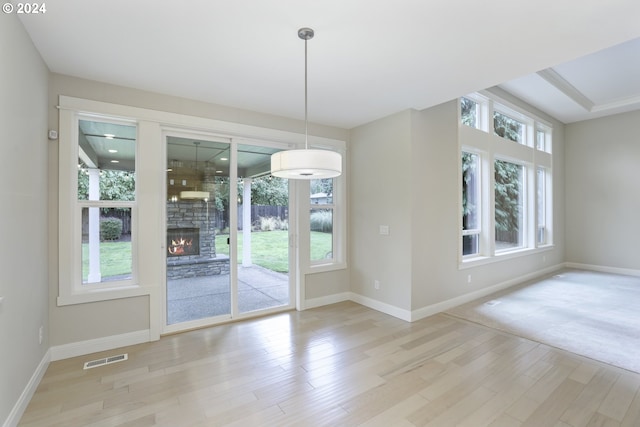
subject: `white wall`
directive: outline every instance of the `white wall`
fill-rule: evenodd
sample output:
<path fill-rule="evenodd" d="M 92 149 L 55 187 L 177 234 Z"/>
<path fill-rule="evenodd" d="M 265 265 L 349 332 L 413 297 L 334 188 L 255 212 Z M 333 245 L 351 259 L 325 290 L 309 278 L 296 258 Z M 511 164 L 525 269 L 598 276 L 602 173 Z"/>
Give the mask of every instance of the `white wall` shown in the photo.
<path fill-rule="evenodd" d="M 300 121 L 169 96 L 56 74 L 51 74 L 49 88 L 49 126 L 54 129 L 58 129 L 58 111 L 55 107 L 61 95 L 192 116 L 207 118 L 293 132 L 302 132 L 305 124 Z M 52 266 L 50 276 L 51 346 L 61 346 L 119 335 L 124 335 L 146 330 L 150 328 L 149 315 L 154 312 L 149 297 L 145 296 L 91 303 L 62 306 L 57 306 L 56 299 L 58 292 L 58 257 L 53 255 L 51 262 Z M 316 286 L 314 280 L 321 280 L 326 273 L 319 273 L 313 275 L 306 287 L 309 294 L 308 298 L 321 298 L 330 294 L 337 289 L 344 292 L 348 287 L 346 274 L 327 274 L 331 281 L 331 287 Z M 346 141 L 348 133 L 344 130 L 310 124 L 309 134 Z M 53 253 L 57 253 L 58 200 L 55 198 L 50 201 L 51 220 L 54 228 L 49 236 Z M 55 145 L 49 159 L 49 176 L 53 187 L 57 188 L 58 166 L 57 145 Z M 164 207 L 164 194 L 156 194 L 156 204 L 149 202 L 153 206 Z M 164 143 L 158 139 L 157 144 Z"/>
<path fill-rule="evenodd" d="M 2 147 L 2 166 L 0 170 L 0 234 L 2 242 L 0 246 L 0 297 L 5 298 L 0 305 L 0 423 L 15 423 L 19 414 L 11 413 L 48 349 L 47 224 L 47 89 L 48 71 L 17 16 L 3 13 L 0 17 L 0 143 Z M 43 342 L 39 345 L 39 327 L 43 325 Z"/>
<path fill-rule="evenodd" d="M 351 291 L 375 309 L 379 304 L 391 314 L 397 309 L 410 311 L 410 317 L 415 319 L 487 292 L 497 286 L 510 285 L 562 265 L 564 261 L 564 224 L 563 125 L 507 94 L 493 90 L 514 104 L 526 107 L 553 124 L 554 178 L 554 247 L 548 250 L 488 264 L 461 269 L 458 265 L 459 213 L 459 172 L 457 100 L 418 112 L 408 111 L 378 120 L 352 130 L 350 142 L 350 269 Z M 379 224 L 390 224 L 390 236 L 380 236 L 377 229 Z M 373 289 L 373 278 L 384 278 L 379 292 Z M 466 283 L 470 273 L 473 282 Z"/>
<path fill-rule="evenodd" d="M 567 235 L 567 261 L 590 266 L 630 270 L 640 275 L 640 110 L 603 118 L 566 125 Z"/>
<path fill-rule="evenodd" d="M 356 128 L 351 132 L 349 148 L 349 260 L 351 293 L 407 311 L 411 310 L 411 207 L 413 191 L 421 191 L 413 186 L 410 162 L 413 112 L 408 110 Z M 389 227 L 389 235 L 380 235 L 379 230 L 380 225 Z M 374 289 L 374 280 L 380 280 L 380 290 Z"/>

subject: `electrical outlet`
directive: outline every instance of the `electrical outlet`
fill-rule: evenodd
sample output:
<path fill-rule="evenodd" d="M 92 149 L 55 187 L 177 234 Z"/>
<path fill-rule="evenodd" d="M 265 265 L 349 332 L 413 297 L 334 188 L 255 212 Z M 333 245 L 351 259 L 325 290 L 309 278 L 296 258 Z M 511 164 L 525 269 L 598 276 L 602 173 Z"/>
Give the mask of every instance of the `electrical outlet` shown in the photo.
<path fill-rule="evenodd" d="M 39 344 L 42 344 L 43 342 L 43 326 L 41 325 L 39 329 Z"/>
<path fill-rule="evenodd" d="M 469 284 L 472 282 L 472 278 L 471 274 L 468 274 L 467 281 L 468 285 Z"/>
<path fill-rule="evenodd" d="M 380 288 L 380 281 L 376 279 L 375 281 L 374 279 L 374 288 L 377 290 L 381 289 Z"/>

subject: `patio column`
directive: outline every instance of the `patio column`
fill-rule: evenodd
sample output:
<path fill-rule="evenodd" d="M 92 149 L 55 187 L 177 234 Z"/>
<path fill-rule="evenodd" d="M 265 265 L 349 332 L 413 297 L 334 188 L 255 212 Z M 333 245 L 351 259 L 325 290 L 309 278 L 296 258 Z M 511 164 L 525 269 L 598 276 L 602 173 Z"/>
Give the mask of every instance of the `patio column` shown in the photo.
<path fill-rule="evenodd" d="M 251 214 L 252 201 L 251 200 L 251 192 L 252 178 L 243 178 L 243 234 L 243 256 L 242 267 L 248 267 L 252 265 L 251 252 L 251 235 L 252 231 Z"/>
<path fill-rule="evenodd" d="M 90 207 L 88 215 L 89 227 L 88 241 L 89 249 L 89 262 L 88 283 L 97 283 L 101 282 L 100 259 L 100 213 L 98 207 Z M 89 200 L 100 200 L 100 195 L 99 185 L 100 177 L 100 170 L 96 168 L 89 168 Z"/>

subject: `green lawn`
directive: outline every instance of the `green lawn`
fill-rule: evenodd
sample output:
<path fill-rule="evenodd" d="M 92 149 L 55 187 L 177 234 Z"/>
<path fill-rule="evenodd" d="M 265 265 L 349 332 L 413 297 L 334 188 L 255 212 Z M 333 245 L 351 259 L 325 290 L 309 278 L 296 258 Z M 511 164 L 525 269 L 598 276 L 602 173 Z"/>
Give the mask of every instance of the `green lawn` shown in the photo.
<path fill-rule="evenodd" d="M 288 272 L 288 231 L 279 231 L 252 232 L 252 259 L 253 263 L 274 271 L 283 272 Z M 132 270 L 131 259 L 131 242 L 100 242 L 101 260 L 101 274 L 103 278 L 121 275 L 130 275 Z M 332 251 L 332 233 L 311 232 L 311 260 L 325 259 Z M 229 255 L 229 247 L 227 243 L 228 235 L 216 235 L 216 250 L 218 254 Z M 87 281 L 88 271 L 88 245 L 83 243 L 83 280 Z M 238 262 L 242 263 L 242 233 L 238 232 Z"/>
<path fill-rule="evenodd" d="M 101 260 L 100 267 L 101 276 L 104 279 L 114 276 L 123 275 L 131 275 L 132 269 L 131 242 L 109 242 L 100 242 L 100 256 Z M 82 271 L 83 281 L 87 281 L 89 266 L 89 255 L 88 244 L 82 244 Z"/>
<path fill-rule="evenodd" d="M 288 231 L 277 230 L 275 231 L 252 232 L 252 262 L 273 271 L 284 272 L 288 272 Z M 332 252 L 332 237 L 331 233 L 311 232 L 311 259 L 315 260 L 320 259 L 324 259 L 326 255 Z M 228 235 L 216 235 L 216 252 L 222 254 L 229 255 L 229 247 L 227 244 Z M 238 263 L 242 262 L 243 251 L 242 232 L 238 232 Z"/>

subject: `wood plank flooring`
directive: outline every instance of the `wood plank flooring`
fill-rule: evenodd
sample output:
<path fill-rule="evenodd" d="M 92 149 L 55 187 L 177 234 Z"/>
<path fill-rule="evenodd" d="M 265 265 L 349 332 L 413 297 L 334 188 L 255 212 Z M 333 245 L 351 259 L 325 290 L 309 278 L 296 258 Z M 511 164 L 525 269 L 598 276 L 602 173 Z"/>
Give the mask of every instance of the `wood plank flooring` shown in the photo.
<path fill-rule="evenodd" d="M 362 426 L 567 427 L 591 426 L 640 427 L 640 375 L 525 339 L 441 314 L 411 324 L 351 302 L 347 302 L 301 312 L 290 312 L 163 337 L 160 341 L 51 363 L 19 426 Z M 83 371 L 83 362 L 126 352 L 130 358 L 126 361 Z"/>

